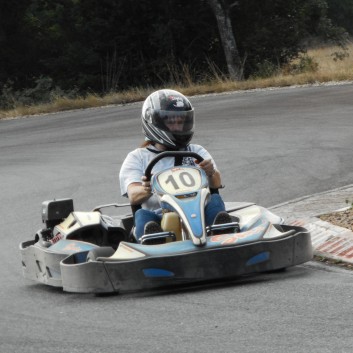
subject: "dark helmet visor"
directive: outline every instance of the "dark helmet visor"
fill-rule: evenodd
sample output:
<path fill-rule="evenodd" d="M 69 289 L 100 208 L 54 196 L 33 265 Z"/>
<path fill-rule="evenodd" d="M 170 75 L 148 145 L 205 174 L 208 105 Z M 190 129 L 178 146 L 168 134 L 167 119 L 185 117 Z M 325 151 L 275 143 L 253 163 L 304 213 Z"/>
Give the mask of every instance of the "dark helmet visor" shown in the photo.
<path fill-rule="evenodd" d="M 155 111 L 153 115 L 154 124 L 160 129 L 164 131 L 171 132 L 189 132 L 193 130 L 194 124 L 194 113 L 193 109 L 186 111 L 169 111 L 165 110 Z"/>

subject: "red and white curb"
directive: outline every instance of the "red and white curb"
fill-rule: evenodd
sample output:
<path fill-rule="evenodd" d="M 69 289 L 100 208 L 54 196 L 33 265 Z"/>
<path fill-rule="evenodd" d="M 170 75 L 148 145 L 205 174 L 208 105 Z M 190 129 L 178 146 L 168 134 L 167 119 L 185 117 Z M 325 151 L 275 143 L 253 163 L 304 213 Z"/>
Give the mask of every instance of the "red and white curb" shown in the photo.
<path fill-rule="evenodd" d="M 313 217 L 314 218 L 295 220 L 291 221 L 290 224 L 304 227 L 310 231 L 314 253 L 314 255 L 326 257 L 332 259 L 350 263 L 353 263 L 353 232 L 348 229 L 334 225 L 330 223 L 323 221 L 319 218 Z"/>

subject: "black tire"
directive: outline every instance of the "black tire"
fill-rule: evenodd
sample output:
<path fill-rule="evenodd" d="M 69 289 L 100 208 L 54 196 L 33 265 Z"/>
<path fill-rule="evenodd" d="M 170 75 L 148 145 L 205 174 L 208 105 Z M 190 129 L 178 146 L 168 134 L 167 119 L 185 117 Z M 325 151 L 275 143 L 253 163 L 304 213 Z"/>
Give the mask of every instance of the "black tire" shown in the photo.
<path fill-rule="evenodd" d="M 273 273 L 282 273 L 286 271 L 288 269 L 285 267 L 277 269 L 267 271 L 264 273 L 270 273 L 268 274 Z"/>
<path fill-rule="evenodd" d="M 109 257 L 113 255 L 115 251 L 112 247 L 100 247 L 98 248 L 97 248 L 90 250 L 87 256 L 86 261 L 94 261 L 99 257 Z"/>

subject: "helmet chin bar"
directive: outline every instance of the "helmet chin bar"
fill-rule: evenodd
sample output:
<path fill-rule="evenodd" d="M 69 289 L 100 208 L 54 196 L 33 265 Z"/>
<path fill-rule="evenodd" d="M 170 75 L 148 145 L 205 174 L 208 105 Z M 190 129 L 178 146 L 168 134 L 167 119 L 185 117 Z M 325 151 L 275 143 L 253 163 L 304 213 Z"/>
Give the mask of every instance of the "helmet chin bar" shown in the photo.
<path fill-rule="evenodd" d="M 167 150 L 173 151 L 177 151 L 181 149 L 186 148 L 190 143 L 193 135 L 192 131 L 188 137 L 184 139 L 185 140 L 179 138 L 179 136 L 174 133 L 169 133 L 163 132 L 165 137 L 164 141 L 163 142 L 159 141 L 154 141 L 161 144 L 167 148 Z"/>

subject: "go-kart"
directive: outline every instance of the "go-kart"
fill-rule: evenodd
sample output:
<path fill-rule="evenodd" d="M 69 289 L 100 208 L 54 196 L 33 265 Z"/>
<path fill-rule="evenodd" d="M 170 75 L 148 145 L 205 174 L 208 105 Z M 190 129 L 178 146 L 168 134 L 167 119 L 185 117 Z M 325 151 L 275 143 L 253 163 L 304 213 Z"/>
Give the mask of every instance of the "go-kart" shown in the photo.
<path fill-rule="evenodd" d="M 164 213 L 161 225 L 164 231 L 153 234 L 147 234 L 137 241 L 133 235 L 133 214 L 114 216 L 103 214 L 103 209 L 110 207 L 124 207 L 129 204 L 112 204 L 99 206 L 90 212 L 74 212 L 72 199 L 47 201 L 43 203 L 42 218 L 47 227 L 38 231 L 34 239 L 20 244 L 24 277 L 36 281 L 53 286 L 58 286 L 69 292 L 82 292 L 105 293 L 145 289 L 165 286 L 231 278 L 246 274 L 273 271 L 283 269 L 309 261 L 313 255 L 310 233 L 304 228 L 291 225 L 285 225 L 283 219 L 264 208 L 253 203 L 243 202 L 234 202 L 226 203 L 226 208 L 232 222 L 205 227 L 204 206 L 208 202 L 211 193 L 205 172 L 200 168 L 192 166 L 179 166 L 167 169 L 152 175 L 152 168 L 163 158 L 173 157 L 184 158 L 192 158 L 202 161 L 202 157 L 194 152 L 162 152 L 151 161 L 145 172 L 147 180 L 151 180 L 152 191 L 158 196 Z"/>

